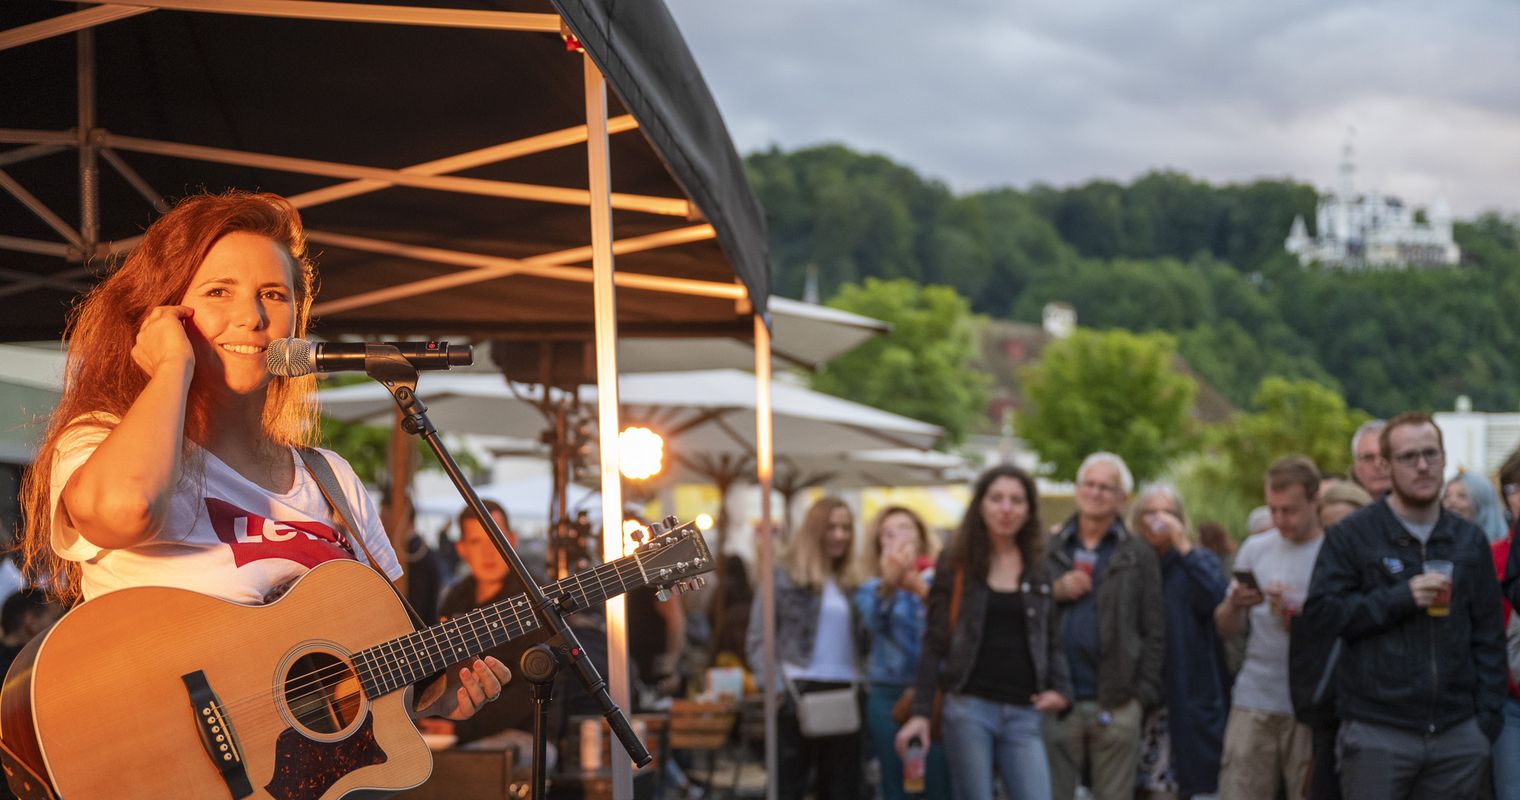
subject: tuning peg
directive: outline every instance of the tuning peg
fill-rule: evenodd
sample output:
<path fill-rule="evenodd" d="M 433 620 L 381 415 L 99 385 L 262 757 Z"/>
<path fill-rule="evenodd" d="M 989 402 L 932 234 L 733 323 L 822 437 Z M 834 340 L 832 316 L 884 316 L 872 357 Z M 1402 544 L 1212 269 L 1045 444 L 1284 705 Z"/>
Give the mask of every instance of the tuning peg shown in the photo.
<path fill-rule="evenodd" d="M 706 581 L 705 577 L 697 577 L 691 580 L 694 584 L 693 589 L 702 589 L 705 585 Z"/>
<path fill-rule="evenodd" d="M 633 529 L 629 534 L 630 539 L 634 542 L 636 547 L 643 542 L 646 536 L 645 529 L 641 527 Z"/>
<path fill-rule="evenodd" d="M 665 527 L 661 522 L 657 521 L 649 524 L 649 529 L 654 536 L 662 535 L 665 531 Z"/>
<path fill-rule="evenodd" d="M 656 591 L 656 599 L 660 602 L 667 602 L 672 596 L 670 589 L 667 587 L 663 587 Z"/>
<path fill-rule="evenodd" d="M 665 529 L 672 529 L 679 526 L 679 519 L 674 515 L 670 515 L 664 518 L 663 522 Z"/>

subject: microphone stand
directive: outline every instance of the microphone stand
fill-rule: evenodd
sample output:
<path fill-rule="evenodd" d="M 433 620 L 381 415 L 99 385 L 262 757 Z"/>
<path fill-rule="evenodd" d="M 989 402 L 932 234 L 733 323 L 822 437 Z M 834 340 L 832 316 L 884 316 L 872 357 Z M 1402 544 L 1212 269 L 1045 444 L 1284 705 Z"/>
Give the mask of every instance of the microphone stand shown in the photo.
<path fill-rule="evenodd" d="M 539 618 L 562 641 L 560 651 L 566 657 L 585 690 L 598 704 L 612 732 L 620 742 L 633 763 L 641 767 L 652 761 L 652 756 L 635 733 L 623 711 L 612 700 L 605 682 L 589 659 L 575 634 L 566 622 L 561 608 L 542 591 L 446 448 L 426 412 L 427 408 L 416 394 L 418 375 L 416 368 L 394 346 L 370 344 L 365 357 L 365 372 L 389 390 L 402 412 L 401 426 L 406 433 L 420 436 L 427 444 L 456 488 L 484 527 L 491 541 L 513 571 L 522 577 L 529 599 Z M 534 800 L 542 800 L 542 785 L 535 780 Z M 535 740 L 545 734 L 535 725 Z M 535 752 L 542 752 L 540 741 L 535 741 Z"/>

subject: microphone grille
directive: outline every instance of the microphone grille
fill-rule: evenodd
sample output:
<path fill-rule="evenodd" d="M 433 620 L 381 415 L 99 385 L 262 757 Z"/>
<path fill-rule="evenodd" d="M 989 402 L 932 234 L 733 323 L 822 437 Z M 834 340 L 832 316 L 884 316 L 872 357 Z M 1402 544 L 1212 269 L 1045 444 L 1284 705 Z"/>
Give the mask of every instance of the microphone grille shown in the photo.
<path fill-rule="evenodd" d="M 266 365 L 269 372 L 273 375 L 281 377 L 298 377 L 311 374 L 316 371 L 312 342 L 298 338 L 282 338 L 270 342 L 266 350 Z"/>

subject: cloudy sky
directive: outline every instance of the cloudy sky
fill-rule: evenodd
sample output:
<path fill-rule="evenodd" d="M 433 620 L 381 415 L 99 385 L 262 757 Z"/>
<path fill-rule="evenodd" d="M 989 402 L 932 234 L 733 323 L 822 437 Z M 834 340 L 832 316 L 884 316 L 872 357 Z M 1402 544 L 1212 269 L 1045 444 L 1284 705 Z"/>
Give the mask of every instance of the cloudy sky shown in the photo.
<path fill-rule="evenodd" d="M 774 145 L 789 149 L 830 141 L 885 155 L 962 191 L 1039 182 L 1065 186 L 1099 177 L 1127 181 L 1151 169 L 1171 168 L 1217 182 L 1288 175 L 1326 189 L 1335 186 L 1342 145 L 1354 142 L 1357 189 L 1391 191 L 1420 206 L 1444 196 L 1459 217 L 1495 207 L 1520 212 L 1520 2 L 1509 0 L 1342 2 L 1334 0 L 904 0 L 666 0 L 702 68 L 741 153 Z"/>

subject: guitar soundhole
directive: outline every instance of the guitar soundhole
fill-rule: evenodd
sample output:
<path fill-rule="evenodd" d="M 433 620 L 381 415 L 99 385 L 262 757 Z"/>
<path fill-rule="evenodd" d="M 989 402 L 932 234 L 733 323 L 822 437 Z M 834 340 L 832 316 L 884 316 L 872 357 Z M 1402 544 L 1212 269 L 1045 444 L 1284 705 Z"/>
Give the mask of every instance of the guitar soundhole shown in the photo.
<path fill-rule="evenodd" d="M 286 674 L 283 690 L 286 705 L 297 724 L 319 735 L 340 733 L 354 723 L 362 712 L 363 696 L 359 681 L 351 665 L 331 653 L 319 652 L 308 653 L 291 662 Z"/>

